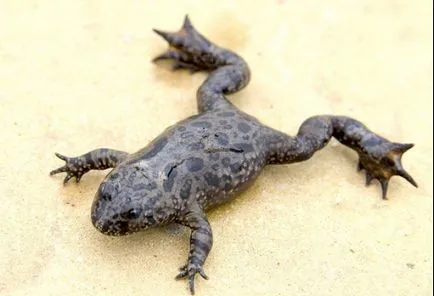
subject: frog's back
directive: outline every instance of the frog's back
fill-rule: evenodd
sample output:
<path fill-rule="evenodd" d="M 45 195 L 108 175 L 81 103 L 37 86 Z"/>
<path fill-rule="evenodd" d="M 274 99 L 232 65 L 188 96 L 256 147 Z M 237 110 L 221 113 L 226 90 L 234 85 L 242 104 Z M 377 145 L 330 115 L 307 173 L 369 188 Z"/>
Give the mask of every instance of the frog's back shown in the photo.
<path fill-rule="evenodd" d="M 176 198 L 187 203 L 196 200 L 205 209 L 215 206 L 232 198 L 235 194 L 248 186 L 256 177 L 265 164 L 265 148 L 261 139 L 261 134 L 263 127 L 256 119 L 234 108 L 224 110 L 204 113 L 190 117 L 170 127 L 146 147 L 129 157 L 123 164 L 139 167 L 147 172 L 160 186 L 163 195 L 172 198 Z"/>

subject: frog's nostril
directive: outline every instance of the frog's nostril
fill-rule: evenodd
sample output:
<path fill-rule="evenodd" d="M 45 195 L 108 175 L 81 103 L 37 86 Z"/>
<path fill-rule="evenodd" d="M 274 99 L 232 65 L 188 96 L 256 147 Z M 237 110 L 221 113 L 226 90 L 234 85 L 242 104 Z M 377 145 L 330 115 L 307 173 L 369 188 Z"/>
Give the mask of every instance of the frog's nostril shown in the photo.
<path fill-rule="evenodd" d="M 112 196 L 108 193 L 103 193 L 102 196 L 103 199 L 107 201 L 111 201 L 112 200 Z"/>
<path fill-rule="evenodd" d="M 99 193 L 100 198 L 106 201 L 111 201 L 112 199 L 112 195 L 114 191 L 115 187 L 112 184 L 104 182 L 100 187 L 99 190 L 98 195 Z"/>

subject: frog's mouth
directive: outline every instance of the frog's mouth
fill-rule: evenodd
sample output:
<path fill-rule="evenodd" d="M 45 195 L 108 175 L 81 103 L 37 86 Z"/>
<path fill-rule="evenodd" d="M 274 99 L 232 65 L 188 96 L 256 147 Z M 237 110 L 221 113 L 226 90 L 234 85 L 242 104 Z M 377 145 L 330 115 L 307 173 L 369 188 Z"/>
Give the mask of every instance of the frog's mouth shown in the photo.
<path fill-rule="evenodd" d="M 133 221 L 127 219 L 123 219 L 119 214 L 114 213 L 111 208 L 110 203 L 103 199 L 98 198 L 98 193 L 92 205 L 91 214 L 91 220 L 94 227 L 102 233 L 106 235 L 115 236 L 120 236 L 130 234 L 139 231 L 139 225 Z"/>
<path fill-rule="evenodd" d="M 140 230 L 141 229 L 136 228 L 127 221 L 115 221 L 99 219 L 99 220 L 94 218 L 94 216 L 92 216 L 92 222 L 96 229 L 97 229 L 103 234 L 113 236 L 121 236 L 131 234 L 136 232 Z"/>
<path fill-rule="evenodd" d="M 105 216 L 99 217 L 93 210 L 91 217 L 92 223 L 97 230 L 106 235 L 113 236 L 121 236 L 131 234 L 139 231 L 145 229 L 138 221 L 134 221 L 121 219 L 110 219 Z"/>

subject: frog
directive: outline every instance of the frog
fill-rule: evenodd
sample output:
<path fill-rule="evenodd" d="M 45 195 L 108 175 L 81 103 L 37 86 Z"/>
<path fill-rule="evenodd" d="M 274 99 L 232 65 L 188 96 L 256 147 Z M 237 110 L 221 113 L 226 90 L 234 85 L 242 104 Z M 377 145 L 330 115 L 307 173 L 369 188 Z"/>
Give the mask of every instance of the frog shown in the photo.
<path fill-rule="evenodd" d="M 400 176 L 417 188 L 417 183 L 403 167 L 401 159 L 404 152 L 412 148 L 415 144 L 392 142 L 368 129 L 363 123 L 350 117 L 337 115 L 316 115 L 304 120 L 295 137 L 267 126 L 254 117 L 240 110 L 228 100 L 226 96 L 242 90 L 250 81 L 251 73 L 247 62 L 239 55 L 210 41 L 195 29 L 187 15 L 181 28 L 177 31 L 152 30 L 169 43 L 169 48 L 152 60 L 156 63 L 166 59 L 172 64 L 173 70 L 182 69 L 193 72 L 204 71 L 209 75 L 196 91 L 197 113 L 169 127 L 143 148 L 133 153 L 106 148 L 96 149 L 77 157 L 69 157 L 55 153 L 66 164 L 50 172 L 50 176 L 65 172 L 64 184 L 74 177 L 78 184 L 84 174 L 92 170 L 112 169 L 100 184 L 91 207 L 91 220 L 96 229 L 105 235 L 122 236 L 138 232 L 152 227 L 176 223 L 190 228 L 190 249 L 186 263 L 181 267 L 176 279 L 187 278 L 189 293 L 195 294 L 195 280 L 197 275 L 208 279 L 203 267 L 213 245 L 212 229 L 206 214 L 209 210 L 233 199 L 252 185 L 265 166 L 298 163 L 309 159 L 333 138 L 358 153 L 357 169 L 365 171 L 367 186 L 375 179 L 381 184 L 382 199 L 387 199 L 388 184 L 391 176 Z"/>

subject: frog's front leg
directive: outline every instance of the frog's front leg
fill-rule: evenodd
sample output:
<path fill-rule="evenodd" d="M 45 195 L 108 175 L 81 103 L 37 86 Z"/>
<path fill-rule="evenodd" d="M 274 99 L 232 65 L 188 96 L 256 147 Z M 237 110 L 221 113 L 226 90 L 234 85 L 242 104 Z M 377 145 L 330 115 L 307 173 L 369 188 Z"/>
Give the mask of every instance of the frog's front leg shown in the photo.
<path fill-rule="evenodd" d="M 282 133 L 275 131 L 270 133 L 268 161 L 269 164 L 277 164 L 292 163 L 307 160 L 318 150 L 324 147 L 333 135 L 340 142 L 354 150 L 358 153 L 359 157 L 358 170 L 366 169 L 366 184 L 369 185 L 372 179 L 378 179 L 382 188 L 382 198 L 386 200 L 389 179 L 395 175 L 401 176 L 417 188 L 417 185 L 413 178 L 404 170 L 401 161 L 402 154 L 414 146 L 411 144 L 403 144 L 392 142 L 376 134 L 368 129 L 360 122 L 354 119 L 343 116 L 315 116 L 308 119 L 302 124 L 296 137 L 290 137 Z"/>
<path fill-rule="evenodd" d="M 108 168 L 112 168 L 121 162 L 128 156 L 128 152 L 119 151 L 105 148 L 101 148 L 89 152 L 80 156 L 76 157 L 68 157 L 55 152 L 55 155 L 66 162 L 64 166 L 58 168 L 50 172 L 50 175 L 66 172 L 67 174 L 64 180 L 64 185 L 73 177 L 77 178 L 76 179 L 77 184 L 83 175 L 89 171 L 93 169 L 98 170 L 103 170 Z"/>
<path fill-rule="evenodd" d="M 199 273 L 204 279 L 208 279 L 203 269 L 204 263 L 211 249 L 213 241 L 212 230 L 207 218 L 201 209 L 196 205 L 192 210 L 188 211 L 183 217 L 177 219 L 177 222 L 187 227 L 191 228 L 190 245 L 190 250 L 187 262 L 185 265 L 180 268 L 180 272 L 176 277 L 176 279 L 180 279 L 188 276 L 189 288 L 192 295 L 195 292 L 194 283 L 196 273 Z"/>

